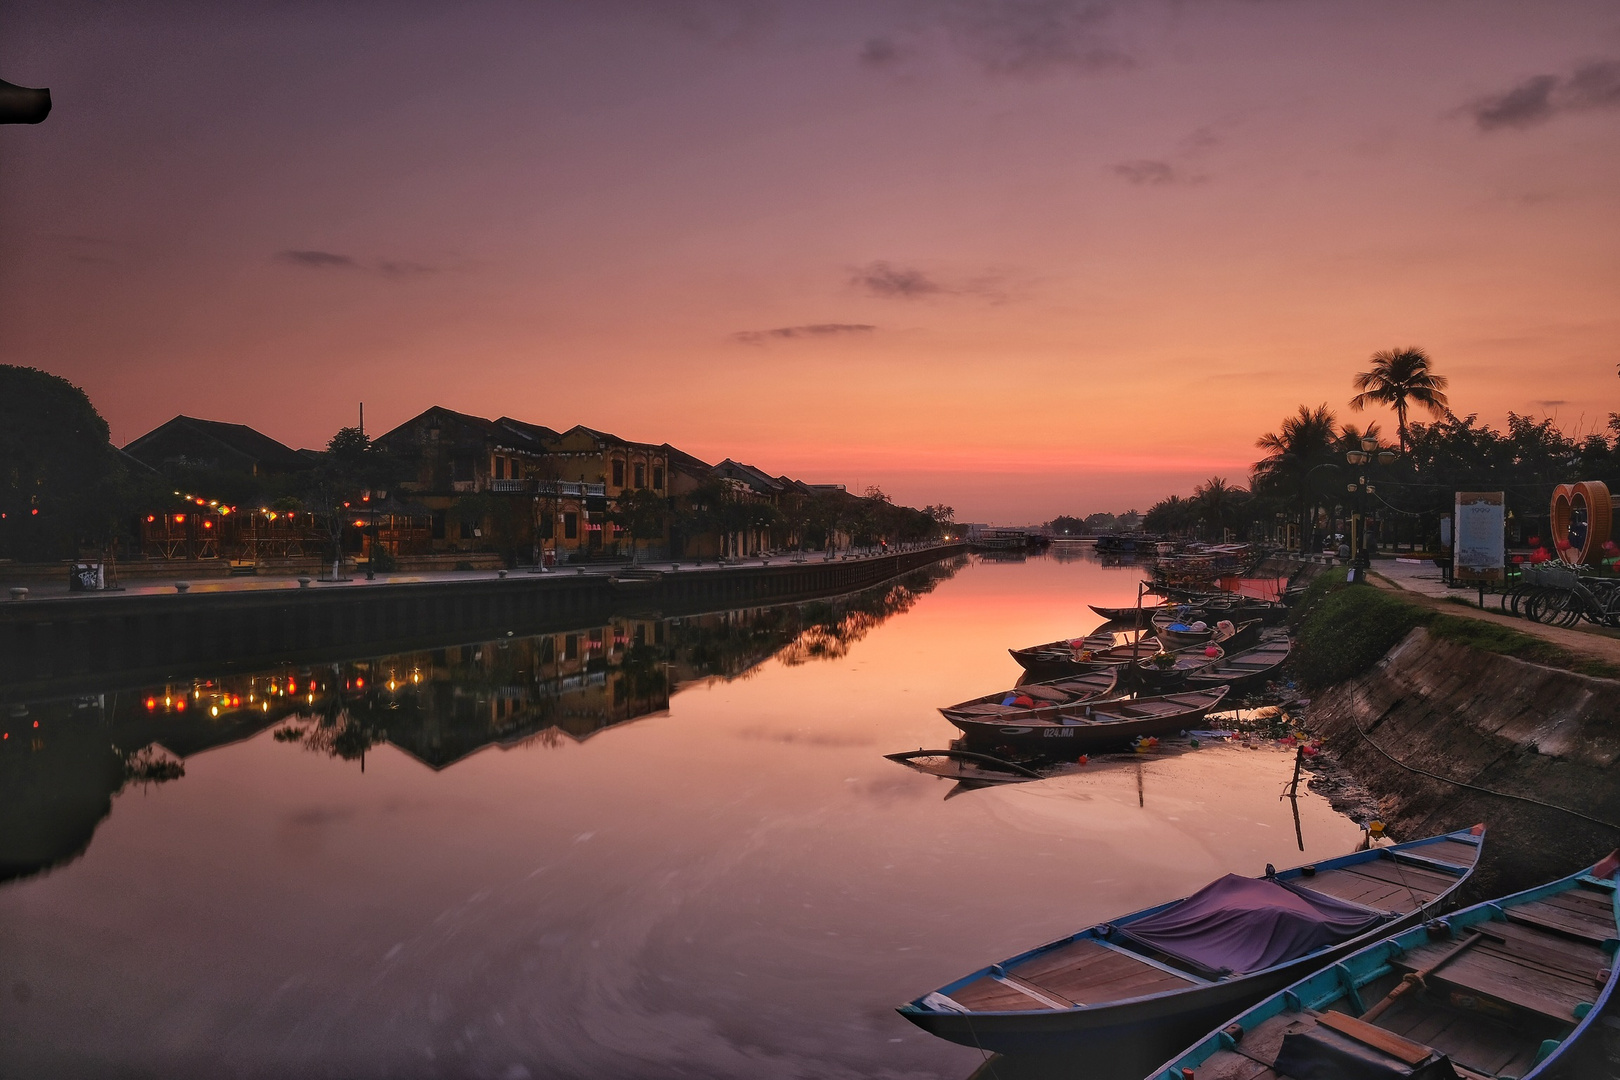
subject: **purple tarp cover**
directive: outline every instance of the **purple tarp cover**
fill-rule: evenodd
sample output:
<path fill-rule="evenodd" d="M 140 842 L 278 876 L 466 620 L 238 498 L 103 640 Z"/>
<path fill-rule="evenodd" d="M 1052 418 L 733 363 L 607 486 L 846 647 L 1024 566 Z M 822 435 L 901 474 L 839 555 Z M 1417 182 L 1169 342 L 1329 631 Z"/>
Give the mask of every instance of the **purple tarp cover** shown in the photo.
<path fill-rule="evenodd" d="M 1212 971 L 1254 972 L 1349 939 L 1383 921 L 1385 916 L 1368 908 L 1294 886 L 1290 888 L 1270 879 L 1258 879 L 1229 874 L 1163 911 L 1119 927 L 1122 932 L 1139 942 Z"/>

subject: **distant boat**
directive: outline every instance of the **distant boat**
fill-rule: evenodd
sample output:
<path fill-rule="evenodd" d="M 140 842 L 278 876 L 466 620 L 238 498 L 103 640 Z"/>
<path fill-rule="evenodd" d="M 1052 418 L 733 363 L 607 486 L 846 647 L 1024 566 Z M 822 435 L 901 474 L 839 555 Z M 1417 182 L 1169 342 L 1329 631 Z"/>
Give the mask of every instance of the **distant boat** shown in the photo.
<path fill-rule="evenodd" d="M 1592 1030 L 1616 993 L 1617 971 L 1613 946 L 1620 933 L 1616 912 L 1618 857 L 1613 854 L 1595 866 L 1555 882 L 1471 907 L 1368 945 L 1223 1022 L 1221 1027 L 1150 1075 L 1156 1080 L 1241 1076 L 1299 1080 L 1314 1077 L 1535 1078 L 1609 1074 L 1594 1061 L 1582 1069 L 1575 1051 L 1598 1037 Z"/>
<path fill-rule="evenodd" d="M 1000 722 L 1034 718 L 1052 713 L 1062 706 L 1105 697 L 1114 693 L 1118 682 L 1118 668 L 1110 667 L 1050 681 L 1031 683 L 966 701 L 939 709 L 948 719 L 957 716 L 978 719 L 994 719 Z"/>
<path fill-rule="evenodd" d="M 1218 705 L 1227 692 L 1225 686 L 1192 692 L 1062 706 L 1044 715 L 1014 722 L 947 715 L 948 719 L 971 741 L 991 746 L 1009 746 L 1050 756 L 1074 757 L 1078 754 L 1123 747 L 1137 738 L 1170 735 L 1194 726 Z"/>
<path fill-rule="evenodd" d="M 1124 1039 L 1166 1054 L 1299 978 L 1371 942 L 1435 917 L 1469 878 L 1478 860 L 1484 827 L 1361 852 L 1253 879 L 1227 874 L 1191 896 L 1119 917 L 980 969 L 900 1007 L 901 1015 L 933 1034 L 967 1046 L 1006 1053 L 1100 1052 Z M 1209 1076 L 1265 1076 L 1260 1070 L 1236 1074 L 1210 1072 Z"/>

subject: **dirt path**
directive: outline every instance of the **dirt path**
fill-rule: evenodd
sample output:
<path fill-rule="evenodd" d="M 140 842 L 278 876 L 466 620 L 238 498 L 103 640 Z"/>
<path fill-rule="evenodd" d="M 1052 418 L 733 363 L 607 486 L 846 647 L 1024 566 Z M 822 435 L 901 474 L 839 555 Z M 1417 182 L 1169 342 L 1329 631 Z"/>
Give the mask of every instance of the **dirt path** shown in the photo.
<path fill-rule="evenodd" d="M 1468 617 L 1494 623 L 1542 638 L 1570 651 L 1620 666 L 1620 632 L 1583 622 L 1577 629 L 1548 626 L 1486 608 L 1482 609 L 1469 602 L 1459 604 L 1455 598 L 1438 598 L 1413 589 L 1404 588 L 1401 583 L 1374 570 L 1369 576 L 1378 587 L 1402 593 L 1405 598 L 1445 614 Z M 1493 602 L 1495 598 L 1488 598 L 1487 603 Z"/>

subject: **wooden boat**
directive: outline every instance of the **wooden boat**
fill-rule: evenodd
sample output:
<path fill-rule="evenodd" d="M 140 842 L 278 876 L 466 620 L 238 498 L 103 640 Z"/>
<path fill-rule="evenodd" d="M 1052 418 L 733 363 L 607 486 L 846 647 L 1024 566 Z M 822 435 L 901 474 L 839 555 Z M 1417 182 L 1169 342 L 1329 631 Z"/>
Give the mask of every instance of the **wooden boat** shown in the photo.
<path fill-rule="evenodd" d="M 1225 684 L 1234 690 L 1262 683 L 1276 675 L 1291 653 L 1291 642 L 1284 631 L 1272 631 L 1251 649 L 1228 654 L 1224 659 L 1203 666 L 1187 673 L 1183 685 L 1189 689 Z"/>
<path fill-rule="evenodd" d="M 1117 622 L 1131 625 L 1146 626 L 1159 605 L 1150 605 L 1143 607 L 1110 607 L 1098 605 L 1087 605 L 1090 609 L 1099 616 L 1111 622 Z"/>
<path fill-rule="evenodd" d="M 900 1007 L 899 1013 L 926 1031 L 966 1046 L 1009 1053 L 1097 1052 L 1123 1039 L 1163 1057 L 1299 978 L 1370 943 L 1435 917 L 1468 878 L 1478 859 L 1484 827 L 1361 852 L 1253 879 L 1229 874 L 1189 897 L 1152 907 L 1083 930 L 968 974 Z M 1223 949 L 1235 936 L 1245 950 Z"/>
<path fill-rule="evenodd" d="M 986 754 L 953 749 L 935 750 L 920 749 L 916 751 L 883 755 L 888 759 L 939 777 L 981 785 L 1022 782 L 1043 779 L 1043 774 L 1025 765 Z"/>
<path fill-rule="evenodd" d="M 1207 629 L 1202 631 L 1179 631 L 1170 628 L 1176 625 L 1186 625 L 1167 620 L 1162 627 L 1156 617 L 1154 624 L 1154 634 L 1167 649 L 1178 650 L 1189 650 L 1212 643 L 1217 644 L 1225 651 L 1230 652 L 1250 647 L 1258 642 L 1265 623 L 1259 619 L 1251 619 L 1236 625 L 1232 633 L 1222 638 L 1217 621 L 1210 621 Z"/>
<path fill-rule="evenodd" d="M 1105 643 L 1101 636 L 1083 638 L 1078 646 L 1071 641 L 1059 641 L 1024 649 L 1008 650 L 1012 656 L 1030 675 L 1043 679 L 1054 679 L 1064 675 L 1081 674 L 1111 665 L 1126 664 L 1161 652 L 1161 645 L 1153 635 L 1141 634 L 1132 643 L 1120 644 Z"/>
<path fill-rule="evenodd" d="M 1185 1080 L 1192 1077 L 1263 1077 L 1267 1080 L 1297 1080 L 1317 1076 L 1539 1079 L 1567 1065 L 1615 993 L 1617 974 L 1613 945 L 1620 932 L 1615 896 L 1620 857 L 1612 855 L 1595 866 L 1555 882 L 1466 909 L 1371 944 L 1262 1001 L 1213 1032 L 1151 1075 L 1162 1080 Z"/>
<path fill-rule="evenodd" d="M 1110 666 L 1051 681 L 1031 683 L 966 701 L 939 709 L 948 719 L 956 716 L 978 719 L 991 719 L 1002 722 L 1035 718 L 1053 713 L 1062 706 L 1107 697 L 1115 692 L 1118 681 L 1118 666 Z M 1022 704 L 1020 699 L 1028 700 L 1029 704 Z"/>
<path fill-rule="evenodd" d="M 946 716 L 969 740 L 992 746 L 1010 746 L 1054 756 L 1070 756 L 1126 746 L 1135 738 L 1173 734 L 1196 724 L 1218 705 L 1227 692 L 1225 687 L 1190 692 L 1063 706 L 1046 715 L 1014 723 L 994 720 Z"/>
<path fill-rule="evenodd" d="M 1155 657 L 1139 661 L 1131 668 L 1133 685 L 1151 693 L 1167 693 L 1186 689 L 1187 679 L 1192 675 L 1206 670 L 1225 658 L 1209 658 L 1201 648 L 1166 654 L 1166 659 Z M 1205 689 L 1216 684 L 1206 683 L 1197 689 Z"/>

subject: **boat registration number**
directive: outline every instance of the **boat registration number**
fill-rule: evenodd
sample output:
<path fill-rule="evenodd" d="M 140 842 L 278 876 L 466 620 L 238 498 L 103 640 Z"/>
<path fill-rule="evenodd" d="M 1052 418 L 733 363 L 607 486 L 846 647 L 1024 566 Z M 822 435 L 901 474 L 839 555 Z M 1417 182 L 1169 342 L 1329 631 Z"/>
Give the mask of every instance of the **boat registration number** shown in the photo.
<path fill-rule="evenodd" d="M 1051 738 L 1056 738 L 1073 737 L 1074 729 L 1070 728 L 1048 728 L 1043 731 L 1044 737 Z"/>

